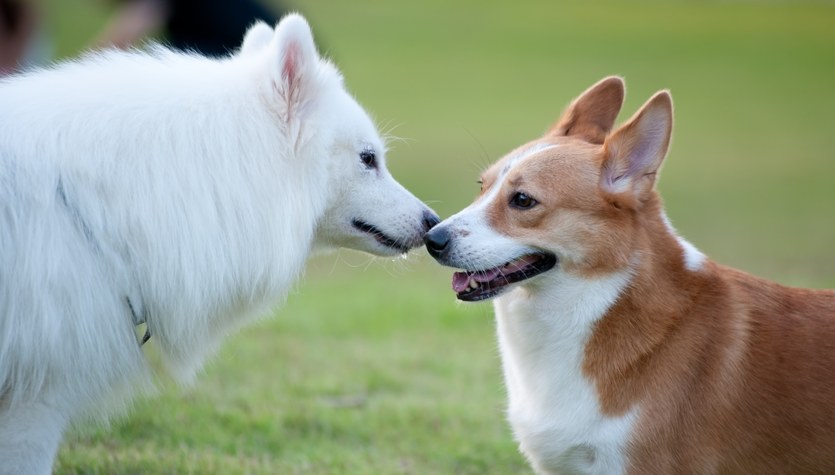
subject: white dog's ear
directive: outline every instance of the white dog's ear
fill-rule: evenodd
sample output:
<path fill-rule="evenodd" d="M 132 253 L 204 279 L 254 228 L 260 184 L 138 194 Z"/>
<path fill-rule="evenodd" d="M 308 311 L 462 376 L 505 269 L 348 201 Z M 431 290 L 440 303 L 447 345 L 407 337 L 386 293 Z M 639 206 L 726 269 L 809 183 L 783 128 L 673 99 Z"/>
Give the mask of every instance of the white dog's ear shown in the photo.
<path fill-rule="evenodd" d="M 320 60 L 314 42 L 310 26 L 302 16 L 294 13 L 284 17 L 276 27 L 274 37 L 271 44 L 276 62 L 273 71 L 273 80 L 278 98 L 286 108 L 287 120 L 295 118 L 299 112 L 303 110 L 305 104 L 313 95 L 318 64 Z"/>
<path fill-rule="evenodd" d="M 622 78 L 615 76 L 611 76 L 603 79 L 585 91 L 566 108 L 561 117 L 551 128 L 549 132 L 551 135 L 564 136 L 577 136 L 591 143 L 601 144 L 613 126 L 617 116 L 623 104 L 625 93 L 625 86 Z"/>
<path fill-rule="evenodd" d="M 646 200 L 656 181 L 657 173 L 666 155 L 670 142 L 673 120 L 672 96 L 665 90 L 657 93 L 645 103 L 639 111 L 626 123 L 604 141 L 604 159 L 601 171 L 600 186 L 608 194 L 621 196 L 636 204 Z"/>
<path fill-rule="evenodd" d="M 247 31 L 244 37 L 240 50 L 240 55 L 248 55 L 254 52 L 262 50 L 267 44 L 269 44 L 274 35 L 274 29 L 264 22 L 259 20 L 254 23 Z"/>

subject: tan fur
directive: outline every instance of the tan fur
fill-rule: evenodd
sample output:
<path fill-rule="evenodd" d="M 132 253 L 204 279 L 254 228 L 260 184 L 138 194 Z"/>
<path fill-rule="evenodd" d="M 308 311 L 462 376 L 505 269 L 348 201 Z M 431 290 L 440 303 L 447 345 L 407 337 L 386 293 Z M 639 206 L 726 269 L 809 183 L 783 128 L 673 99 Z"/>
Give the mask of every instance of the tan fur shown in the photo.
<path fill-rule="evenodd" d="M 526 244 L 559 250 L 560 271 L 591 278 L 629 268 L 633 275 L 630 285 L 594 328 L 585 350 L 583 373 L 594 383 L 604 415 L 621 416 L 639 407 L 639 420 L 628 444 L 629 474 L 707 473 L 761 474 L 835 473 L 835 292 L 788 288 L 706 260 L 697 270 L 686 269 L 683 246 L 664 221 L 662 202 L 653 184 L 667 149 L 672 121 L 672 104 L 668 92 L 657 93 L 627 124 L 609 134 L 623 100 L 623 85 L 619 78 L 606 78 L 579 97 L 545 136 L 521 149 L 540 142 L 557 145 L 511 168 L 488 212 L 491 227 Z M 540 203 L 527 211 L 507 206 L 514 193 L 522 191 Z M 492 188 L 506 162 L 504 158 L 483 175 L 483 192 Z M 636 161 L 631 153 L 660 145 L 660 155 Z"/>
<path fill-rule="evenodd" d="M 579 137 L 590 143 L 601 144 L 611 129 L 623 103 L 624 97 L 624 90 L 622 78 L 616 77 L 608 77 L 593 85 L 582 94 L 569 106 L 559 121 L 550 129 L 549 134 L 555 136 L 574 136 Z"/>
<path fill-rule="evenodd" d="M 605 414 L 620 415 L 636 405 L 641 406 L 641 419 L 630 445 L 631 473 L 835 473 L 835 326 L 835 293 L 787 288 L 708 261 L 701 272 L 684 271 L 677 256 L 668 254 L 656 241 L 659 226 L 655 233 L 647 233 L 640 241 L 656 251 L 637 270 L 633 284 L 597 326 L 586 348 L 584 371 L 595 382 Z"/>

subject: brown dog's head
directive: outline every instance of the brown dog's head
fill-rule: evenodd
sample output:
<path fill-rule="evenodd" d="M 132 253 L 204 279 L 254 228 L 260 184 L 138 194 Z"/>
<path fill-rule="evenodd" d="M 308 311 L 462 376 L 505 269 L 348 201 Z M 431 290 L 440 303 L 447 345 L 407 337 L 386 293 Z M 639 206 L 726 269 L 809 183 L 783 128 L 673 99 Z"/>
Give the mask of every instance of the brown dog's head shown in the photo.
<path fill-rule="evenodd" d="M 623 104 L 624 84 L 621 78 L 609 77 L 597 83 L 578 97 L 544 136 L 518 148 L 501 159 L 481 175 L 481 194 L 470 206 L 444 221 L 427 233 L 424 239 L 429 252 L 440 264 L 465 270 L 453 276 L 453 288 L 460 300 L 475 301 L 491 298 L 521 282 L 532 287 L 547 276 L 565 272 L 580 275 L 598 275 L 625 269 L 633 257 L 633 243 L 641 227 L 642 213 L 649 211 L 658 219 L 660 209 L 654 187 L 657 172 L 667 152 L 672 128 L 672 102 L 668 91 L 658 92 L 625 124 L 611 133 L 615 119 Z"/>

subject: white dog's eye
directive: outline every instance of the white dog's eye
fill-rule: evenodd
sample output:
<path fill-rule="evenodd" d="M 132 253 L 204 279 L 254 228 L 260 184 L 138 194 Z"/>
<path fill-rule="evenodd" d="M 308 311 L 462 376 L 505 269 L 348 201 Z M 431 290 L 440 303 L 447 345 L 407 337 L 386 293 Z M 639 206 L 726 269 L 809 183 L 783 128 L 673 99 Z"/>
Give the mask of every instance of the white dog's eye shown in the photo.
<path fill-rule="evenodd" d="M 376 155 L 374 151 L 370 149 L 364 149 L 360 154 L 360 158 L 365 166 L 371 169 L 376 169 L 377 167 Z"/>
<path fill-rule="evenodd" d="M 534 207 L 539 203 L 537 201 L 528 195 L 522 192 L 518 192 L 513 195 L 510 201 L 510 205 L 516 208 L 521 209 L 528 209 Z"/>

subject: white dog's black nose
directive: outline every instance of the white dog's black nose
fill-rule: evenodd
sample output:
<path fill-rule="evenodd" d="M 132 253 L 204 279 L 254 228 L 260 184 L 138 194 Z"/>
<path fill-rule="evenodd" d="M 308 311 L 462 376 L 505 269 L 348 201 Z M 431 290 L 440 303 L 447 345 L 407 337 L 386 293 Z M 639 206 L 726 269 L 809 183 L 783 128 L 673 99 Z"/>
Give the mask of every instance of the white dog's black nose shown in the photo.
<path fill-rule="evenodd" d="M 428 210 L 425 211 L 423 216 L 424 230 L 427 231 L 431 230 L 435 226 L 440 223 L 440 219 L 433 211 Z"/>
<path fill-rule="evenodd" d="M 437 259 L 441 257 L 449 247 L 449 243 L 451 239 L 451 235 L 446 226 L 442 227 L 436 227 L 424 235 L 424 240 L 427 250 L 433 257 Z"/>

